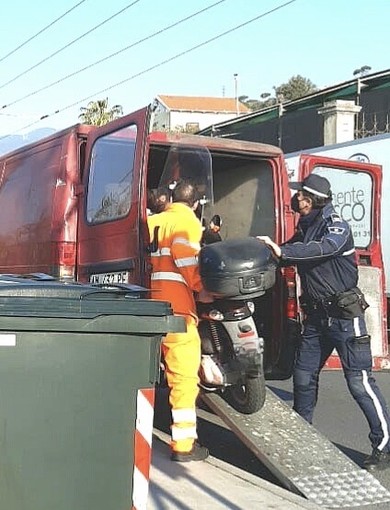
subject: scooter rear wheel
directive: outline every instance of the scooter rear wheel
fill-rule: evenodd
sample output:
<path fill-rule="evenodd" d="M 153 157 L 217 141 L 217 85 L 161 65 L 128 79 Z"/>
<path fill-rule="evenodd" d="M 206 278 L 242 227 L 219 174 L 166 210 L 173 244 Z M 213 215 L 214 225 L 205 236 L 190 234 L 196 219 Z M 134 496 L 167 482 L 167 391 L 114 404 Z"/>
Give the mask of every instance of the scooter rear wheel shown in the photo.
<path fill-rule="evenodd" d="M 266 390 L 265 379 L 263 375 L 253 378 L 248 377 L 240 383 L 227 387 L 224 393 L 224 396 L 227 402 L 235 409 L 239 412 L 245 414 L 253 414 L 262 408 L 264 404 L 266 395 Z"/>

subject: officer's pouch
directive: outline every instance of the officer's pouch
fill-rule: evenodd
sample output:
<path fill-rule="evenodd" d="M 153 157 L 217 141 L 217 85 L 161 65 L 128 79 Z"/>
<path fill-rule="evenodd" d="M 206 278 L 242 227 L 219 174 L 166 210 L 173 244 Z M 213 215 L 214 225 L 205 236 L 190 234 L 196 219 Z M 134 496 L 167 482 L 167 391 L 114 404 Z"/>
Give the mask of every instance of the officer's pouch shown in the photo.
<path fill-rule="evenodd" d="M 361 290 L 357 287 L 339 294 L 335 298 L 333 304 L 336 308 L 338 317 L 344 319 L 351 319 L 355 317 L 361 316 L 364 312 L 369 306 L 365 299 L 364 295 Z"/>
<path fill-rule="evenodd" d="M 371 341 L 371 336 L 367 334 L 368 335 L 363 335 L 354 337 L 353 340 L 358 344 L 364 345 L 365 344 L 369 344 Z"/>

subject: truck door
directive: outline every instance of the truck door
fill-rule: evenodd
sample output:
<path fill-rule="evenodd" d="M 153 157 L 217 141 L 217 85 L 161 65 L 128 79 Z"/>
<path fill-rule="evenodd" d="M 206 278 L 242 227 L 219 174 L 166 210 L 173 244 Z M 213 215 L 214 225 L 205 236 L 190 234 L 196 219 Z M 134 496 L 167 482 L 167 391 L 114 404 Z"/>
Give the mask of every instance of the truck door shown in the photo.
<path fill-rule="evenodd" d="M 366 312 L 367 327 L 372 339 L 372 350 L 375 368 L 381 368 L 388 367 L 388 352 L 384 271 L 380 238 L 380 223 L 382 172 L 381 166 L 348 160 L 342 160 L 311 155 L 301 155 L 300 160 L 298 180 L 305 178 L 309 173 L 314 172 L 330 180 L 333 197 L 333 204 L 336 210 L 351 226 L 353 232 L 359 268 L 359 286 L 363 291 L 370 306 Z M 327 363 L 328 368 L 339 368 L 338 357 L 332 356 Z"/>
<path fill-rule="evenodd" d="M 78 235 L 77 265 L 79 281 L 90 281 L 94 283 L 135 283 L 144 285 L 145 249 L 140 246 L 140 188 L 142 184 L 143 163 L 148 109 L 145 108 L 98 128 L 89 135 L 86 150 L 86 161 L 82 179 Z"/>

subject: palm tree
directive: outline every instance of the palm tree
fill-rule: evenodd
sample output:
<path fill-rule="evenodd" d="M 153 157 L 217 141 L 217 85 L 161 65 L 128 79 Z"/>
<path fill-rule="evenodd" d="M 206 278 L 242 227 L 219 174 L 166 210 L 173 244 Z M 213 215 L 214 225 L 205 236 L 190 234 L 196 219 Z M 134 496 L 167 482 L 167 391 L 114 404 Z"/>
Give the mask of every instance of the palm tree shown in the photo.
<path fill-rule="evenodd" d="M 102 99 L 104 100 L 90 101 L 86 107 L 80 107 L 81 114 L 80 112 L 79 118 L 82 123 L 91 125 L 100 126 L 104 125 L 113 120 L 118 118 L 123 115 L 123 109 L 121 105 L 115 105 L 109 108 L 108 103 L 108 98 Z"/>

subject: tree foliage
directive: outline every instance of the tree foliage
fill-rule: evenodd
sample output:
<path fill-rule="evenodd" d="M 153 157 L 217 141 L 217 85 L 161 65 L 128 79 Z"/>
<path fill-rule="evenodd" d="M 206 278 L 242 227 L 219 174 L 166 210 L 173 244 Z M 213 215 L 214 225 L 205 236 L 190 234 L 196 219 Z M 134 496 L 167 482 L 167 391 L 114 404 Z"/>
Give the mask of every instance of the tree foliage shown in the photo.
<path fill-rule="evenodd" d="M 253 111 L 255 111 L 270 107 L 282 102 L 301 98 L 318 90 L 315 84 L 309 79 L 298 75 L 290 77 L 289 81 L 273 88 L 274 92 L 273 94 L 269 93 L 264 93 L 260 95 L 261 99 L 251 99 L 247 96 L 240 96 L 239 100 Z"/>
<path fill-rule="evenodd" d="M 108 98 L 102 99 L 104 100 L 90 101 L 86 107 L 80 107 L 81 114 L 80 112 L 79 118 L 82 123 L 91 125 L 100 126 L 104 125 L 111 121 L 120 117 L 123 115 L 123 109 L 121 105 L 115 105 L 109 108 L 108 102 Z"/>
<path fill-rule="evenodd" d="M 315 84 L 311 82 L 311 80 L 298 75 L 295 76 L 291 77 L 287 83 L 282 84 L 275 88 L 275 93 L 277 100 L 280 95 L 282 99 L 288 101 L 301 98 L 314 92 L 318 89 Z"/>
<path fill-rule="evenodd" d="M 239 101 L 249 108 L 251 111 L 255 111 L 261 109 L 265 107 L 265 102 L 263 101 L 258 100 L 254 99 L 251 99 L 247 96 L 239 96 Z"/>

